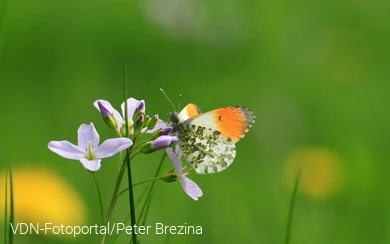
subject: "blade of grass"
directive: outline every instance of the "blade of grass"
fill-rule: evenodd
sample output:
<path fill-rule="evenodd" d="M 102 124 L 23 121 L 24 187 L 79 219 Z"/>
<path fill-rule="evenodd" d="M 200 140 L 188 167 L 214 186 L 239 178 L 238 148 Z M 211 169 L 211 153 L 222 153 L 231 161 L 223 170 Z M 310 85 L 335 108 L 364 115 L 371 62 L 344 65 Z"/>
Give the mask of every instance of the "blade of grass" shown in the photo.
<path fill-rule="evenodd" d="M 287 222 L 287 226 L 285 240 L 285 244 L 288 244 L 290 240 L 291 231 L 292 225 L 293 214 L 295 202 L 295 200 L 298 188 L 300 177 L 300 171 L 299 171 L 296 178 L 292 196 L 291 198 L 289 210 Z"/>
<path fill-rule="evenodd" d="M 126 150 L 127 171 L 128 175 L 129 199 L 130 214 L 131 220 L 131 225 L 134 226 L 136 225 L 135 209 L 134 200 L 134 196 L 132 178 L 130 159 L 130 155 L 131 153 L 132 147 L 131 147 Z M 127 138 L 129 137 L 128 116 L 127 92 L 127 60 L 125 57 L 124 62 L 124 91 L 125 113 L 126 136 Z M 131 240 L 135 243 L 137 243 L 137 235 L 135 231 L 133 231 L 132 234 L 132 238 Z"/>
<path fill-rule="evenodd" d="M 10 164 L 9 168 L 10 186 L 10 215 L 9 224 L 13 226 L 14 224 L 14 199 L 13 182 L 13 177 L 12 168 Z M 8 243 L 11 244 L 13 243 L 13 235 L 12 230 L 13 229 L 9 228 L 9 236 Z"/>
<path fill-rule="evenodd" d="M 5 175 L 5 205 L 4 220 L 4 224 L 5 242 L 3 243 L 7 244 L 8 236 L 8 230 L 9 226 L 8 219 L 8 170 L 6 170 Z"/>

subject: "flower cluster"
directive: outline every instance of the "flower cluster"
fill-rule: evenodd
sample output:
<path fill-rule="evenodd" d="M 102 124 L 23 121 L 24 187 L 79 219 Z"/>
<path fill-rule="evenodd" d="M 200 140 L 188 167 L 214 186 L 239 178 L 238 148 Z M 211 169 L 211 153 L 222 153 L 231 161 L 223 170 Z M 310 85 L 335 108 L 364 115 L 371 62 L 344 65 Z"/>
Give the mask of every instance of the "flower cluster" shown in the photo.
<path fill-rule="evenodd" d="M 160 120 L 158 114 L 151 117 L 145 115 L 146 107 L 144 101 L 133 98 L 129 98 L 126 102 L 121 104 L 121 113 L 114 108 L 111 103 L 105 100 L 98 100 L 94 102 L 94 106 L 99 110 L 106 124 L 116 132 L 118 138 L 107 139 L 99 145 L 100 141 L 100 137 L 93 123 L 81 125 L 78 130 L 78 143 L 75 145 L 68 141 L 50 141 L 47 148 L 65 158 L 75 160 L 79 160 L 86 170 L 93 172 L 98 171 L 101 167 L 101 162 L 103 158 L 107 158 L 127 149 L 133 149 L 135 143 L 145 134 L 151 134 L 148 139 L 139 143 L 137 148 L 134 153 L 141 153 L 148 154 L 166 148 L 166 151 L 175 169 L 166 172 L 159 178 L 167 182 L 171 182 L 179 180 L 184 190 L 192 199 L 197 200 L 203 193 L 196 183 L 185 176 L 193 169 L 184 167 L 180 161 L 181 155 L 180 147 L 177 145 L 178 137 L 170 135 L 172 127 L 168 126 L 164 121 Z M 175 153 L 170 146 L 176 144 Z"/>

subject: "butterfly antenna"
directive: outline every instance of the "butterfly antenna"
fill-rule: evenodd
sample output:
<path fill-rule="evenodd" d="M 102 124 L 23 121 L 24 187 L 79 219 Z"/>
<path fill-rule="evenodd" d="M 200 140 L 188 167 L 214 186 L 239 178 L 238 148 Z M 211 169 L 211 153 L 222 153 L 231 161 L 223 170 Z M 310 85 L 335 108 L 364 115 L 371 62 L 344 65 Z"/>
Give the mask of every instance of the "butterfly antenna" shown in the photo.
<path fill-rule="evenodd" d="M 165 92 L 161 87 L 160 90 L 167 99 L 172 106 L 174 110 L 175 112 L 176 110 L 172 102 L 169 98 Z"/>
<path fill-rule="evenodd" d="M 178 106 L 178 110 L 180 110 L 180 105 L 182 97 L 181 93 L 179 96 Z"/>

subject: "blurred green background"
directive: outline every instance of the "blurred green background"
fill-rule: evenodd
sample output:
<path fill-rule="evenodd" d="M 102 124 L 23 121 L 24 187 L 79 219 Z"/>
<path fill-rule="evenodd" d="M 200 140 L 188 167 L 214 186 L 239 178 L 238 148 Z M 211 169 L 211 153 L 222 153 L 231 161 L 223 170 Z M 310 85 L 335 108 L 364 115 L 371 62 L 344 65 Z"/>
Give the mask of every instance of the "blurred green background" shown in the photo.
<path fill-rule="evenodd" d="M 77 162 L 62 158 L 46 149 L 50 140 L 67 140 L 77 143 L 77 130 L 80 124 L 93 122 L 103 139 L 115 137 L 92 104 L 96 99 L 107 99 L 118 109 L 123 98 L 123 57 L 127 57 L 129 74 L 129 96 L 146 100 L 146 114 L 158 114 L 167 121 L 171 107 L 158 89 L 163 87 L 175 104 L 179 93 L 183 95 L 182 104 L 193 102 L 205 111 L 230 105 L 248 106 L 256 115 L 256 122 L 244 139 L 237 144 L 237 156 L 233 165 L 221 174 L 190 176 L 205 193 L 196 203 L 186 195 L 178 182 L 169 184 L 157 182 L 155 195 L 147 224 L 163 223 L 167 225 L 199 225 L 203 227 L 203 235 L 147 235 L 142 237 L 143 243 L 283 243 L 292 187 L 298 167 L 303 171 L 297 199 L 290 243 L 390 243 L 389 182 L 389 127 L 390 1 L 263 1 L 130 0 L 96 1 L 43 0 L 37 1 L 15 0 L 1 1 L 0 88 L 1 119 L 0 169 L 2 176 L 9 162 L 13 164 L 16 179 L 19 173 L 19 201 L 27 203 L 16 209 L 16 218 L 23 221 L 44 216 L 60 221 L 68 216 L 68 223 L 96 224 L 100 221 L 98 200 L 92 176 Z M 97 243 L 100 236 L 17 235 L 14 243 Z M 141 155 L 133 161 L 134 182 L 152 178 L 163 152 Z M 98 175 L 106 209 L 113 191 L 118 157 L 104 160 Z M 120 199 L 112 221 L 119 222 L 127 218 L 127 196 Z M 33 173 L 41 170 L 63 183 L 50 183 L 55 181 Z M 47 186 L 47 190 L 29 189 L 35 184 Z M 147 184 L 136 188 L 136 197 L 140 196 Z M 4 176 L 1 185 L 0 194 L 4 197 Z M 4 226 L 1 220 L 0 237 L 4 236 Z M 167 159 L 163 169 L 173 168 Z M 50 208 L 59 210 L 51 215 Z M 121 239 L 128 244 L 128 236 Z M 109 236 L 107 244 L 114 239 Z"/>

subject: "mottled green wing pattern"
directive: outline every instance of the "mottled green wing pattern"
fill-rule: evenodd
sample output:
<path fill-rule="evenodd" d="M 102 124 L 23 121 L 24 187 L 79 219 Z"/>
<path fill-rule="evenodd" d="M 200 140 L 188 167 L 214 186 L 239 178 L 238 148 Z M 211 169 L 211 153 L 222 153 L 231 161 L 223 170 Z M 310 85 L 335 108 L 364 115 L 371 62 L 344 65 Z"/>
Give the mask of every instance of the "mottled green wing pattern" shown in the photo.
<path fill-rule="evenodd" d="M 222 134 L 217 130 L 184 122 L 179 124 L 180 129 L 178 131 L 179 144 L 184 155 L 188 162 L 191 164 L 198 174 L 208 174 L 222 171 L 228 167 L 232 163 L 236 153 L 235 149 L 235 145 L 230 138 Z"/>

